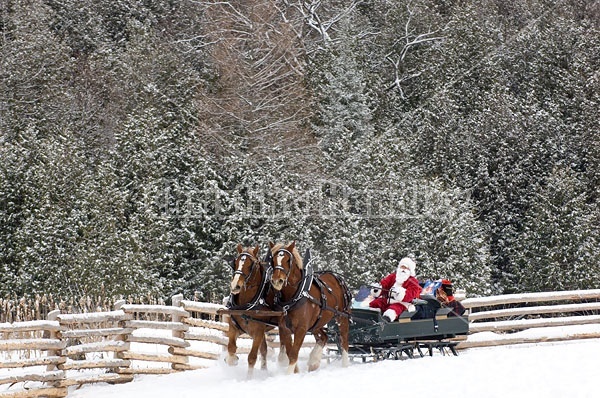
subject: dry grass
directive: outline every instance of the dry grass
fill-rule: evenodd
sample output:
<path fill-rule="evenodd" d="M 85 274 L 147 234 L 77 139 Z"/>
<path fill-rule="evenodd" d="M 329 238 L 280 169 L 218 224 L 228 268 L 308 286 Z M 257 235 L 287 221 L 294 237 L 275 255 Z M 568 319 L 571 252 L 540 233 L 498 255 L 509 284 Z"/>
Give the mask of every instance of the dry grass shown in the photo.
<path fill-rule="evenodd" d="M 65 298 L 59 298 L 45 294 L 32 297 L 10 297 L 0 298 L 0 323 L 8 323 L 37 320 L 46 320 L 48 313 L 54 310 L 59 310 L 63 313 L 73 314 L 95 312 L 110 311 L 114 309 L 114 303 L 118 300 L 125 300 L 129 304 L 141 304 L 160 305 L 165 304 L 164 299 L 148 295 L 122 297 L 104 297 L 100 296 L 94 297 L 90 296 Z"/>

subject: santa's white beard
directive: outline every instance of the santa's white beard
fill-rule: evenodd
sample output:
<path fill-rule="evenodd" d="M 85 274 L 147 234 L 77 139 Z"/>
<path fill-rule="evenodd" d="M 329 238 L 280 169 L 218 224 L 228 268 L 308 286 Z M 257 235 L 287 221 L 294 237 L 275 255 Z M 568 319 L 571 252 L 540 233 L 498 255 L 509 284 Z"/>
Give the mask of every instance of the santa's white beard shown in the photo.
<path fill-rule="evenodd" d="M 396 273 L 396 284 L 400 284 L 401 285 L 409 278 L 410 274 L 410 272 L 408 271 L 401 271 Z"/>

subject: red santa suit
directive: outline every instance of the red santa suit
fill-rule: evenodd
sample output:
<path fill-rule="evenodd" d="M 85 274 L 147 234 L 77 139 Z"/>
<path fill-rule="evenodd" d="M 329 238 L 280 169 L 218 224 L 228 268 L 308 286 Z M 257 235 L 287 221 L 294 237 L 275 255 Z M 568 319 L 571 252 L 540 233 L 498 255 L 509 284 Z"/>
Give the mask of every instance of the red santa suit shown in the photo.
<path fill-rule="evenodd" d="M 403 258 L 399 263 L 396 271 L 388 275 L 381 280 L 381 288 L 379 291 L 379 296 L 369 303 L 370 308 L 379 308 L 383 313 L 383 317 L 391 321 L 396 320 L 399 315 L 410 307 L 412 300 L 419 297 L 421 292 L 421 287 L 418 281 L 415 277 L 416 264 L 409 258 Z M 378 292 L 374 292 L 376 297 Z"/>

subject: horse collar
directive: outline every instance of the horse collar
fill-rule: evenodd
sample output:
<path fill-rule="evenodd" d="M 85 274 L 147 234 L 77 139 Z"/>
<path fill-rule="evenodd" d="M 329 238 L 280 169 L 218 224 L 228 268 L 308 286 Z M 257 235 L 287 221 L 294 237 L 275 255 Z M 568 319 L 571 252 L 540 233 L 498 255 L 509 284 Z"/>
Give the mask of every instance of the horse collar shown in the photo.
<path fill-rule="evenodd" d="M 312 267 L 309 261 L 304 270 L 303 268 L 301 271 L 302 274 L 300 282 L 296 283 L 300 285 L 296 290 L 293 296 L 290 300 L 281 303 L 281 292 L 275 296 L 275 306 L 281 309 L 286 312 L 302 301 L 311 297 L 309 293 L 310 288 L 313 282 L 313 276 Z"/>

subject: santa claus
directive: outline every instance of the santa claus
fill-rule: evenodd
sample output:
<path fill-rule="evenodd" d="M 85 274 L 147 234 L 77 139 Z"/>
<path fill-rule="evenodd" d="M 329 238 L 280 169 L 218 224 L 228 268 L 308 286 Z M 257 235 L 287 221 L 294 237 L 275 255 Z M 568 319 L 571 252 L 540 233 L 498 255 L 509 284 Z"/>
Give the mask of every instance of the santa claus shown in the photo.
<path fill-rule="evenodd" d="M 416 277 L 416 263 L 411 259 L 407 257 L 401 260 L 398 265 L 396 271 L 388 275 L 382 279 L 379 286 L 375 286 L 371 291 L 372 296 L 376 298 L 368 304 L 372 308 L 379 308 L 383 313 L 382 317 L 389 322 L 396 320 L 400 314 L 408 309 L 412 306 L 412 300 L 420 296 L 421 288 Z"/>

